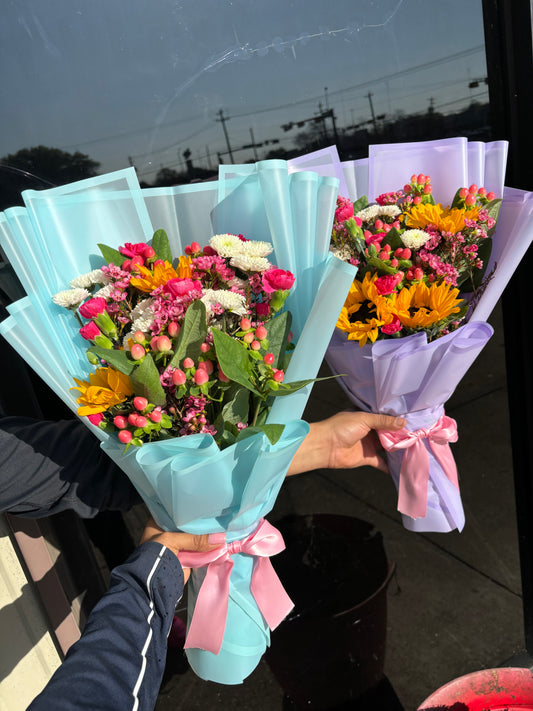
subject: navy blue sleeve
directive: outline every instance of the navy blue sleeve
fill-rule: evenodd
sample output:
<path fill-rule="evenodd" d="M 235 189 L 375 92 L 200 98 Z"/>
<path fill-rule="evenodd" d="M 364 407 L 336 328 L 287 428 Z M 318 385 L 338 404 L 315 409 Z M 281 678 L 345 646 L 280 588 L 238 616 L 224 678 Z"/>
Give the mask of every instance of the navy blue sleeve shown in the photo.
<path fill-rule="evenodd" d="M 175 554 L 159 543 L 149 542 L 139 547 L 126 562 L 112 571 L 110 588 L 91 613 L 80 640 L 71 647 L 65 659 L 41 694 L 30 705 L 27 711 L 93 711 L 97 709 L 101 711 L 152 711 L 156 702 L 165 666 L 168 637 L 176 605 L 183 592 L 184 581 L 183 572 Z"/>
<path fill-rule="evenodd" d="M 90 518 L 104 510 L 126 510 L 141 499 L 127 477 L 109 458 L 101 449 L 99 441 L 80 420 L 44 421 L 28 418 L 0 416 L 0 450 L 2 454 L 0 473 L 0 511 L 33 518 L 48 516 L 68 509 L 73 510 L 84 518 Z"/>

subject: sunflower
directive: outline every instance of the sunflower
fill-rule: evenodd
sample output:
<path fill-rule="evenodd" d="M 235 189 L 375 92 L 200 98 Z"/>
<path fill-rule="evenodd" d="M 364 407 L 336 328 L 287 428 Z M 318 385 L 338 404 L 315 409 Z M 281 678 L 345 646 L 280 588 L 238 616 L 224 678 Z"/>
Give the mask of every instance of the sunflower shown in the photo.
<path fill-rule="evenodd" d="M 434 205 L 430 204 L 421 204 L 411 208 L 410 212 L 406 214 L 406 227 L 417 229 L 424 229 L 429 225 L 433 225 L 441 232 L 449 232 L 454 234 L 461 231 L 465 225 L 465 220 L 478 219 L 479 208 L 475 207 L 470 209 L 448 208 L 443 208 L 441 204 Z"/>
<path fill-rule="evenodd" d="M 459 312 L 462 300 L 458 298 L 459 290 L 444 282 L 437 284 L 433 283 L 429 287 L 422 281 L 410 287 L 405 287 L 397 294 L 392 297 L 390 304 L 391 310 L 398 316 L 403 326 L 413 329 L 422 329 L 430 327 L 451 315 Z"/>
<path fill-rule="evenodd" d="M 89 373 L 89 382 L 73 378 L 78 386 L 71 389 L 80 391 L 81 395 L 75 400 L 80 406 L 77 412 L 81 417 L 104 412 L 115 405 L 125 401 L 127 397 L 134 394 L 128 377 L 120 372 L 108 367 L 97 368 L 96 373 Z"/>
<path fill-rule="evenodd" d="M 337 327 L 348 334 L 348 340 L 357 340 L 362 348 L 369 339 L 373 344 L 378 337 L 380 327 L 392 320 L 393 316 L 388 307 L 388 300 L 378 294 L 375 284 L 378 274 L 371 276 L 368 271 L 362 282 L 356 279 L 352 284 L 348 295 L 337 322 Z"/>
<path fill-rule="evenodd" d="M 172 267 L 171 263 L 167 262 L 156 262 L 153 267 L 153 271 L 144 266 L 138 266 L 139 275 L 133 276 L 130 280 L 130 284 L 139 290 L 146 293 L 150 293 L 158 287 L 164 285 L 167 281 L 177 278 L 191 278 L 191 271 L 190 267 L 191 261 L 189 257 L 180 256 L 177 270 Z"/>

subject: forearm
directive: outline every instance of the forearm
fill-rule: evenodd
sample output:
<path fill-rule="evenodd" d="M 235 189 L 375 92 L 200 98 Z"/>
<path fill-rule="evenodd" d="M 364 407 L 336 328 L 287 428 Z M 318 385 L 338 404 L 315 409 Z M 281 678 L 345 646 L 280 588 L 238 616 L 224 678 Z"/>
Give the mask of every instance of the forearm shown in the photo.
<path fill-rule="evenodd" d="M 151 711 L 155 705 L 165 665 L 167 640 L 176 604 L 183 592 L 183 571 L 174 553 L 158 543 L 148 542 L 138 548 L 125 564 L 114 569 L 109 590 L 92 611 L 81 638 L 69 651 L 63 663 L 44 690 L 29 707 L 27 711 L 79 711 L 97 708 L 101 711 L 134 708 L 140 711 Z"/>
<path fill-rule="evenodd" d="M 33 518 L 47 516 L 70 508 L 85 518 L 93 517 L 101 510 L 125 510 L 138 500 L 138 495 L 126 476 L 107 456 L 101 449 L 97 438 L 78 420 L 54 422 L 42 421 L 19 417 L 1 417 L 0 422 L 0 450 L 3 454 L 0 481 L 0 511 Z"/>
<path fill-rule="evenodd" d="M 316 422 L 309 425 L 309 432 L 298 449 L 291 463 L 287 472 L 287 476 L 290 476 L 320 468 L 326 468 L 328 464 L 328 454 L 327 432 L 323 431 L 322 422 Z"/>

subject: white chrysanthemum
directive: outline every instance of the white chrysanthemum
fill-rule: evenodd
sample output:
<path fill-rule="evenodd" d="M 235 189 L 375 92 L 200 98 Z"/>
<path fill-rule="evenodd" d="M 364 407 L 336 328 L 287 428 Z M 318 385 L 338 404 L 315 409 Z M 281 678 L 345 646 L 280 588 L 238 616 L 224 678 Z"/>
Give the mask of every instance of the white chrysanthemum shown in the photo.
<path fill-rule="evenodd" d="M 220 234 L 212 237 L 209 241 L 210 246 L 222 257 L 227 258 L 239 253 L 242 242 L 236 235 L 228 234 Z"/>
<path fill-rule="evenodd" d="M 356 216 L 364 222 L 369 221 L 381 216 L 394 217 L 398 216 L 402 211 L 395 205 L 371 205 L 358 212 Z"/>
<path fill-rule="evenodd" d="M 239 240 L 240 246 L 238 253 L 239 255 L 243 255 L 251 257 L 265 257 L 274 251 L 270 243 L 263 241 L 243 241 Z"/>
<path fill-rule="evenodd" d="M 330 250 L 334 256 L 343 261 L 349 261 L 352 256 L 349 249 L 345 247 L 341 248 L 331 248 Z"/>
<path fill-rule="evenodd" d="M 88 273 L 79 276 L 74 279 L 69 283 L 72 288 L 88 288 L 93 286 L 96 284 L 106 284 L 108 279 L 104 273 L 101 269 L 95 269 Z"/>
<path fill-rule="evenodd" d="M 263 272 L 270 268 L 271 264 L 265 257 L 251 257 L 246 255 L 236 254 L 230 261 L 230 265 L 245 272 Z"/>
<path fill-rule="evenodd" d="M 53 302 L 58 305 L 65 308 L 72 308 L 78 306 L 90 296 L 90 293 L 84 288 L 75 288 L 66 290 L 59 292 L 52 297 Z"/>
<path fill-rule="evenodd" d="M 431 235 L 424 231 L 419 229 L 410 229 L 403 232 L 400 236 L 404 246 L 410 249 L 415 250 L 420 248 L 430 239 Z"/>
<path fill-rule="evenodd" d="M 248 312 L 245 298 L 243 295 L 233 292 L 225 290 L 218 290 L 206 289 L 201 299 L 201 301 L 205 304 L 208 314 L 210 306 L 219 305 L 226 311 L 229 311 L 240 316 L 245 316 Z"/>
<path fill-rule="evenodd" d="M 138 330 L 145 332 L 149 330 L 155 316 L 151 307 L 154 301 L 152 298 L 141 300 L 132 311 L 130 315 L 132 322 L 132 331 L 134 332 Z"/>
<path fill-rule="evenodd" d="M 110 298 L 111 294 L 114 290 L 115 288 L 114 284 L 108 284 L 105 286 L 93 293 L 93 297 L 97 297 L 106 299 L 106 300 Z"/>

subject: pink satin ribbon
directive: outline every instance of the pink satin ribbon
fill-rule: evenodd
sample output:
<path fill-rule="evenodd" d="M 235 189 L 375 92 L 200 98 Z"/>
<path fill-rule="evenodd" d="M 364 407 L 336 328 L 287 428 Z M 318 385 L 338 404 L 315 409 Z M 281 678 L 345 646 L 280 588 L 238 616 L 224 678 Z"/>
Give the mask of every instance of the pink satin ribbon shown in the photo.
<path fill-rule="evenodd" d="M 420 429 L 413 432 L 404 429 L 397 431 L 377 431 L 383 448 L 390 452 L 404 449 L 405 453 L 402 461 L 399 480 L 398 511 L 413 518 L 421 518 L 426 517 L 429 476 L 429 455 L 423 441 L 427 439 L 433 453 L 440 464 L 446 476 L 455 486 L 459 489 L 457 470 L 454 459 L 449 446 L 449 442 L 456 442 L 458 438 L 456 421 L 444 414 L 434 425 L 427 429 Z"/>
<path fill-rule="evenodd" d="M 274 629 L 286 616 L 294 606 L 284 589 L 268 557 L 284 550 L 285 546 L 281 533 L 263 518 L 257 529 L 245 539 L 226 544 L 221 547 L 206 553 L 180 551 L 179 558 L 182 567 L 199 567 L 207 565 L 207 572 L 199 592 L 184 648 L 200 648 L 218 654 L 222 644 L 226 623 L 229 599 L 229 584 L 233 563 L 231 556 L 238 553 L 254 556 L 254 564 L 251 582 L 251 592 L 262 614 L 270 629 Z"/>

